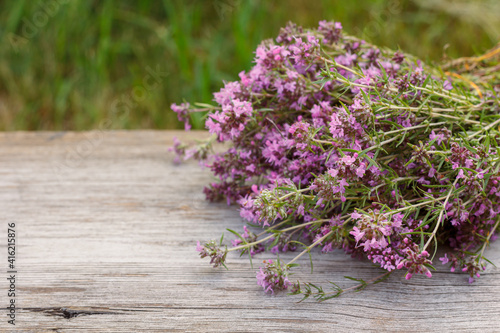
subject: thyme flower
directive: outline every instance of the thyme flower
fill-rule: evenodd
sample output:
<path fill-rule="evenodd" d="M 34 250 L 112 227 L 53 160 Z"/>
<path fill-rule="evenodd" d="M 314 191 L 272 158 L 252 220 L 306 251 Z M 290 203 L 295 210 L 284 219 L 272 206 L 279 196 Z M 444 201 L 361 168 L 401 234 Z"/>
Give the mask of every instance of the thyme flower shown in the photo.
<path fill-rule="evenodd" d="M 498 236 L 500 216 L 500 99 L 495 75 L 472 75 L 466 80 L 454 80 L 461 75 L 443 75 L 441 68 L 429 66 L 407 54 L 379 48 L 355 37 L 345 35 L 339 22 L 321 21 L 316 29 L 308 30 L 291 23 L 281 30 L 275 41 L 265 41 L 256 49 L 254 66 L 248 71 L 240 72 L 238 81 L 228 82 L 214 97 L 215 105 L 203 105 L 201 109 L 186 103 L 171 106 L 189 130 L 189 112 L 208 112 L 206 126 L 213 137 L 192 150 L 176 141 L 173 151 L 202 161 L 218 179 L 205 189 L 207 199 L 239 204 L 241 217 L 255 227 L 262 227 L 260 234 L 245 227 L 241 233 L 230 231 L 238 237 L 229 249 L 213 241 L 195 247 L 202 258 L 209 256 L 214 267 L 225 265 L 226 253 L 234 251 L 247 252 L 252 257 L 266 250 L 274 254 L 302 249 L 296 257 L 286 264 L 268 259 L 257 273 L 258 284 L 271 293 L 293 286 L 288 277 L 297 260 L 319 246 L 324 254 L 339 249 L 354 257 L 366 258 L 387 272 L 380 276 L 386 278 L 392 271 L 403 270 L 407 280 L 416 274 L 432 277 L 434 249 L 444 244 L 453 249 L 439 260 L 453 271 L 458 270 L 467 273 L 472 283 L 485 268 L 485 249 Z M 291 293 L 316 296 L 321 301 L 339 295 L 345 291 L 334 284 L 330 293 L 315 285 L 296 282 Z M 227 142 L 226 150 L 216 153 L 212 149 L 213 142 Z M 365 288 L 368 283 L 352 277 L 360 284 L 353 289 Z"/>

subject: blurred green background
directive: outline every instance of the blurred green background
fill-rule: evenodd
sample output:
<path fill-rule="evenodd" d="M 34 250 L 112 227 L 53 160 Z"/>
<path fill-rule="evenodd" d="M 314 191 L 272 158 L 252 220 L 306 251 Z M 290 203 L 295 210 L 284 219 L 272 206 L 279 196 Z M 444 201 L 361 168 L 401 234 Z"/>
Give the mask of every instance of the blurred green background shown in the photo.
<path fill-rule="evenodd" d="M 430 62 L 442 60 L 444 55 L 451 57 L 467 56 L 483 52 L 495 45 L 500 37 L 500 0 L 459 1 L 447 0 L 341 0 L 294 0 L 284 1 L 262 0 L 155 0 L 40 0 L 5 0 L 0 2 L 0 121 L 0 130 L 84 130 L 102 127 L 131 129 L 140 128 L 169 129 L 182 127 L 170 109 L 170 103 L 186 101 L 211 102 L 212 92 L 221 88 L 223 81 L 238 80 L 238 73 L 252 66 L 253 52 L 261 39 L 275 38 L 281 27 L 291 20 L 305 27 L 316 27 L 318 21 L 323 19 L 341 21 L 347 33 L 360 36 L 373 43 L 403 50 Z M 195 128 L 203 128 L 201 119 L 193 118 Z"/>

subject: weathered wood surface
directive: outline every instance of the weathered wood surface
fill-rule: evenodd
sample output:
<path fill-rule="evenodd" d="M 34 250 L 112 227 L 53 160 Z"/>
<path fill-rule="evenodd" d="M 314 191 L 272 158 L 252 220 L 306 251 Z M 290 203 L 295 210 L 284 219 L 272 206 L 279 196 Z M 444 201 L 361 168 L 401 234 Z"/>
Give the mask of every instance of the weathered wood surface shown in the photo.
<path fill-rule="evenodd" d="M 368 288 L 360 293 L 350 293 L 321 305 L 311 300 L 296 304 L 299 298 L 282 295 L 266 296 L 255 282 L 255 268 L 251 269 L 247 258 L 230 253 L 228 270 L 212 268 L 194 252 L 195 240 L 219 237 L 224 227 L 240 230 L 243 225 L 236 208 L 204 201 L 202 189 L 212 176 L 192 161 L 177 167 L 172 163 L 173 155 L 166 150 L 175 135 L 187 140 L 207 136 L 202 132 L 195 133 L 148 131 L 73 133 L 0 133 L 0 194 L 2 216 L 0 266 L 0 303 L 3 310 L 0 322 L 0 331 L 32 332 L 265 332 L 397 331 L 402 332 L 500 332 L 500 270 L 490 266 L 476 284 L 468 285 L 466 275 L 449 272 L 441 266 L 431 279 L 418 276 L 409 281 L 402 280 L 402 274 L 394 274 L 386 281 Z M 366 262 L 355 261 L 341 253 L 323 255 L 315 253 L 315 276 L 310 276 L 307 257 L 296 278 L 324 284 L 330 280 L 347 287 L 355 285 L 343 275 L 371 279 L 381 272 Z M 15 331 L 8 323 L 5 315 L 7 280 L 6 225 L 10 220 L 17 224 L 17 314 Z M 500 263 L 500 241 L 486 252 L 493 261 Z M 272 255 L 259 255 L 254 264 Z"/>

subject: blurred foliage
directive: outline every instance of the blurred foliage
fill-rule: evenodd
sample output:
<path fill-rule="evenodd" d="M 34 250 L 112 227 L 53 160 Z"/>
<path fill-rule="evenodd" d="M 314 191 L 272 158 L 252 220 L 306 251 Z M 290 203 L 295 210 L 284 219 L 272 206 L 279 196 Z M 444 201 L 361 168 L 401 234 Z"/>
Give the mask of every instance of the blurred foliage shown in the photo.
<path fill-rule="evenodd" d="M 494 46 L 500 35 L 500 2 L 495 0 L 460 1 L 444 0 L 353 0 L 349 1 L 319 0 L 314 1 L 298 0 L 283 1 L 269 0 L 156 0 L 5 0 L 0 3 L 0 109 L 0 130 L 81 130 L 99 128 L 183 128 L 169 108 L 172 102 L 190 101 L 211 102 L 212 92 L 220 89 L 224 81 L 237 80 L 239 72 L 252 66 L 253 52 L 261 40 L 275 37 L 289 19 L 305 27 L 313 27 L 322 19 L 341 21 L 347 33 L 360 36 L 373 43 L 412 53 L 428 61 L 440 61 L 444 57 L 456 57 L 476 54 Z M 162 86 L 154 86 L 151 71 L 156 69 L 169 75 L 156 77 Z M 195 128 L 203 128 L 202 119 L 193 119 Z"/>

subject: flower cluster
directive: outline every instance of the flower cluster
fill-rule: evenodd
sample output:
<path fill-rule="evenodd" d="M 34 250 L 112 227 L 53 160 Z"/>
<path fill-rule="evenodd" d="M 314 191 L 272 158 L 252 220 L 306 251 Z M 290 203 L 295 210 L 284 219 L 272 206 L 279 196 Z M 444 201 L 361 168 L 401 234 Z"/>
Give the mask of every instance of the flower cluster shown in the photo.
<path fill-rule="evenodd" d="M 190 130 L 191 126 L 189 122 L 190 118 L 189 117 L 189 112 L 190 104 L 188 103 L 183 103 L 179 105 L 173 104 L 171 105 L 171 109 L 177 114 L 179 121 L 183 122 L 185 126 L 185 130 Z"/>
<path fill-rule="evenodd" d="M 227 249 L 222 249 L 220 245 L 214 240 L 211 240 L 203 245 L 202 246 L 198 240 L 197 244 L 196 249 L 200 254 L 200 258 L 210 257 L 211 259 L 210 264 L 213 264 L 213 267 L 217 267 L 221 265 L 225 267 L 225 262 L 227 254 Z"/>
<path fill-rule="evenodd" d="M 398 265 L 397 268 L 400 269 L 404 267 L 408 270 L 406 277 L 407 281 L 411 278 L 413 274 L 417 273 L 424 274 L 428 277 L 432 277 L 432 274 L 426 266 L 431 264 L 431 262 L 428 258 L 430 254 L 425 250 L 420 252 L 418 247 L 414 246 L 413 249 L 407 249 L 406 254 L 406 259 L 402 260 Z"/>
<path fill-rule="evenodd" d="M 400 229 L 402 217 L 401 214 L 394 215 L 392 223 L 388 221 L 386 216 L 377 211 L 364 215 L 354 211 L 351 215 L 352 219 L 357 221 L 350 234 L 354 236 L 356 242 L 364 247 L 364 252 L 374 249 L 385 249 L 389 244 L 387 239 L 394 233 L 394 230 Z"/>
<path fill-rule="evenodd" d="M 197 109 L 186 103 L 171 107 L 188 126 L 189 112 L 209 111 L 205 127 L 213 134 L 213 140 L 192 151 L 177 142 L 173 150 L 204 161 L 218 179 L 204 190 L 209 200 L 225 199 L 229 203 L 239 203 L 243 219 L 266 229 L 258 236 L 246 228 L 233 243 L 235 247 L 224 252 L 215 242 L 196 247 L 202 257 L 209 256 L 214 267 L 223 264 L 227 252 L 234 250 L 248 251 L 252 256 L 267 249 L 273 253 L 287 252 L 305 246 L 299 257 L 320 245 L 324 254 L 339 248 L 354 257 L 366 258 L 387 271 L 405 270 L 407 280 L 417 273 L 432 277 L 432 253 L 437 245 L 446 244 L 453 250 L 440 260 L 452 269 L 467 272 L 473 281 L 484 267 L 484 250 L 499 232 L 500 194 L 500 163 L 499 148 L 500 102 L 498 89 L 483 79 L 480 85 L 470 84 L 471 80 L 458 80 L 445 76 L 440 68 L 430 67 L 409 55 L 380 48 L 343 33 L 341 23 L 321 21 L 317 29 L 308 30 L 291 23 L 282 29 L 275 42 L 266 40 L 256 49 L 254 66 L 248 71 L 240 72 L 238 81 L 227 82 L 220 92 L 214 94 L 216 105 Z M 258 283 L 270 293 L 290 286 L 287 275 L 295 260 L 285 266 L 269 259 L 257 274 Z M 211 142 L 230 142 L 225 151 L 209 154 Z"/>
<path fill-rule="evenodd" d="M 262 286 L 265 292 L 269 292 L 273 293 L 276 291 L 284 290 L 293 284 L 288 280 L 289 271 L 287 266 L 282 267 L 280 262 L 278 259 L 276 262 L 272 260 L 264 260 L 264 266 L 259 269 L 256 276 L 258 285 Z"/>
<path fill-rule="evenodd" d="M 250 102 L 246 101 L 242 101 L 235 99 L 228 102 L 222 106 L 222 111 L 217 111 L 209 115 L 209 119 L 207 120 L 206 125 L 210 132 L 215 134 L 219 137 L 219 141 L 223 141 L 237 138 L 244 129 L 252 114 L 252 107 Z"/>

